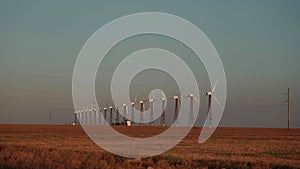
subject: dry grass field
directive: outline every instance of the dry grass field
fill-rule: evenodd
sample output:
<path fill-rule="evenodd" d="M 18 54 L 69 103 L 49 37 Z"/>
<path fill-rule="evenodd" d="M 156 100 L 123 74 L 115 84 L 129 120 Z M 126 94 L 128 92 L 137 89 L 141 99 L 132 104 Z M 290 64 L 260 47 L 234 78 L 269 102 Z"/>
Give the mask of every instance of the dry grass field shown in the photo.
<path fill-rule="evenodd" d="M 52 125 L 0 125 L 0 168 L 51 168 L 55 169 L 60 168 L 136 168 L 144 169 L 159 168 L 180 168 L 184 169 L 193 168 L 260 168 L 300 168 L 300 129 L 269 129 L 247 128 L 218 128 L 212 137 L 206 142 L 202 144 L 198 144 L 198 138 L 201 128 L 193 128 L 186 138 L 182 141 L 174 148 L 167 152 L 161 155 L 149 158 L 141 159 L 130 159 L 114 155 L 103 150 L 93 143 L 84 132 L 80 126 Z M 137 137 L 146 137 L 151 136 L 166 130 L 166 127 L 131 127 L 117 126 L 115 129 L 127 135 Z"/>

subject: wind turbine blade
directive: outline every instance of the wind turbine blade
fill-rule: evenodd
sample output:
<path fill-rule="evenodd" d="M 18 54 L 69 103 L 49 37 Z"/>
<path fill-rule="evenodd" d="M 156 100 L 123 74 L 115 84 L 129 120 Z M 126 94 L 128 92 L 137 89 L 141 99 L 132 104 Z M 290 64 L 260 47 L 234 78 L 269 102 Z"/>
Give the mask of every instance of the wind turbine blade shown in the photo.
<path fill-rule="evenodd" d="M 217 84 L 218 83 L 217 79 L 212 90 L 212 92 L 214 92 Z"/>
<path fill-rule="evenodd" d="M 194 96 L 196 91 L 197 85 L 198 84 L 195 84 L 195 86 L 192 93 Z"/>
<path fill-rule="evenodd" d="M 154 92 L 152 92 L 152 98 L 154 101 Z"/>
<path fill-rule="evenodd" d="M 162 99 L 163 98 L 166 98 L 167 99 L 164 93 L 160 90 L 159 90 L 161 94 Z"/>
<path fill-rule="evenodd" d="M 196 97 L 193 97 L 193 98 L 199 105 L 200 106 L 201 105 L 199 101 Z"/>
<path fill-rule="evenodd" d="M 214 95 L 213 97 L 219 106 L 221 106 L 220 102 L 218 100 Z"/>
<path fill-rule="evenodd" d="M 136 103 L 136 100 L 137 96 L 136 94 L 133 102 Z"/>

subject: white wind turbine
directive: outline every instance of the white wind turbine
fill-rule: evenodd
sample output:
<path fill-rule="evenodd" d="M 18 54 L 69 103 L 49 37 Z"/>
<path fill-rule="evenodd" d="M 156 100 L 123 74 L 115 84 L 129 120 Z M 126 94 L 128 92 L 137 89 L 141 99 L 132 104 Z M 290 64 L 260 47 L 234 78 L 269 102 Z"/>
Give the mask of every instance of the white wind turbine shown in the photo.
<path fill-rule="evenodd" d="M 91 108 L 89 110 L 90 113 L 89 114 L 90 119 L 89 124 L 92 125 L 94 124 L 94 105 L 92 104 Z"/>
<path fill-rule="evenodd" d="M 131 114 L 132 112 L 131 117 L 131 125 L 135 126 L 133 125 L 135 125 L 135 121 L 134 117 L 135 119 L 134 113 L 135 115 L 135 109 L 136 95 L 134 99 L 131 103 Z"/>
<path fill-rule="evenodd" d="M 87 125 L 88 123 L 88 107 L 86 107 L 84 115 L 85 116 L 85 120 L 84 124 Z"/>
<path fill-rule="evenodd" d="M 116 116 L 116 120 L 115 124 L 118 125 L 120 124 L 119 113 L 119 105 L 116 105 L 115 108 Z"/>
<path fill-rule="evenodd" d="M 113 119 L 112 120 L 112 115 L 113 107 L 111 106 L 109 107 L 110 111 L 110 125 L 112 125 Z"/>
<path fill-rule="evenodd" d="M 96 111 L 96 124 L 99 125 L 101 124 L 101 109 L 102 108 L 98 107 L 98 111 Z"/>
<path fill-rule="evenodd" d="M 162 102 L 162 109 L 161 122 L 161 126 L 165 126 L 166 125 L 165 122 L 166 119 L 165 114 L 165 104 L 166 98 L 164 97 L 161 98 Z"/>
<path fill-rule="evenodd" d="M 212 90 L 213 91 L 206 92 L 206 94 L 208 97 L 208 105 L 207 116 L 209 116 L 209 124 L 208 124 L 211 129 L 212 123 L 212 113 L 211 108 L 212 102 L 212 98 L 216 101 L 218 105 L 221 105 L 217 98 L 213 95 L 216 88 L 216 86 L 218 82 L 219 81 L 216 81 Z"/>
<path fill-rule="evenodd" d="M 194 118 L 193 102 L 195 100 L 200 106 L 200 103 L 198 99 L 193 95 L 195 94 L 189 94 L 188 97 L 190 97 L 190 108 L 189 117 L 189 121 L 188 125 L 191 127 L 194 125 L 192 125 L 195 119 Z"/>
<path fill-rule="evenodd" d="M 124 125 L 127 125 L 128 113 L 128 108 L 126 104 L 123 104 L 123 109 L 124 113 L 123 118 Z"/>
<path fill-rule="evenodd" d="M 77 123 L 78 115 L 78 111 L 75 110 L 74 113 L 74 121 L 73 125 L 76 125 Z"/>
<path fill-rule="evenodd" d="M 140 100 L 139 104 L 140 102 L 140 109 L 141 113 L 140 118 L 140 126 L 143 126 L 144 116 L 144 101 L 142 100 Z"/>
<path fill-rule="evenodd" d="M 175 100 L 175 104 L 174 117 L 174 126 L 177 126 L 178 124 L 178 120 L 180 120 L 176 118 L 178 118 L 178 108 L 179 104 L 178 106 L 179 102 L 179 96 L 175 96 L 171 97 Z"/>
<path fill-rule="evenodd" d="M 154 101 L 155 101 L 154 97 L 154 93 L 152 93 L 152 98 L 149 99 L 150 107 L 150 125 L 153 126 L 154 124 L 153 119 L 154 121 Z"/>
<path fill-rule="evenodd" d="M 194 125 L 192 125 L 194 121 L 194 112 L 193 107 L 194 109 L 193 105 L 194 99 L 200 106 L 200 103 L 196 96 L 195 97 L 196 88 L 196 86 L 194 90 L 194 91 L 187 96 L 188 97 L 190 98 L 190 104 L 189 119 L 188 126 L 192 127 Z"/>
<path fill-rule="evenodd" d="M 134 125 L 135 118 L 134 120 L 135 106 L 134 108 L 135 104 L 134 102 L 131 102 L 131 110 L 132 108 L 131 112 L 132 114 L 131 115 L 131 119 L 132 123 L 130 124 Z"/>
<path fill-rule="evenodd" d="M 84 109 L 85 108 L 81 109 L 80 114 L 80 124 L 83 124 L 84 122 Z"/>
<path fill-rule="evenodd" d="M 98 117 L 97 114 L 97 110 L 95 106 L 93 104 L 92 112 L 93 110 L 93 124 L 96 125 L 97 125 L 97 121 Z"/>
<path fill-rule="evenodd" d="M 88 124 L 91 125 L 92 125 L 92 123 L 93 119 L 92 121 L 93 108 L 92 107 L 88 109 Z M 93 105 L 92 104 L 92 106 L 93 106 Z"/>
<path fill-rule="evenodd" d="M 102 108 L 104 109 L 104 125 L 107 125 L 107 108 L 106 107 Z"/>

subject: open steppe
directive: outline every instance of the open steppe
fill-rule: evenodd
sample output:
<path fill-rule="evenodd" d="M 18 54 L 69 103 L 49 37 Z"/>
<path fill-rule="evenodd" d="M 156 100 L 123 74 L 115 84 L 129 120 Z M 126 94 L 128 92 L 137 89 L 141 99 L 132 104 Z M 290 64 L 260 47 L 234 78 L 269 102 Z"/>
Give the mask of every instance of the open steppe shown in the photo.
<path fill-rule="evenodd" d="M 185 168 L 274 168 L 300 168 L 300 129 L 289 129 L 253 128 L 218 128 L 211 138 L 206 142 L 202 144 L 198 144 L 198 138 L 201 128 L 197 127 L 193 128 L 184 140 L 180 142 L 177 146 L 161 155 L 149 158 L 139 159 L 130 159 L 111 154 L 94 144 L 84 132 L 81 126 L 59 125 L 0 125 L 0 168 L 104 168 Z M 166 127 L 134 126 L 115 126 L 116 130 L 129 136 L 140 137 L 148 137 L 162 132 L 168 128 Z"/>

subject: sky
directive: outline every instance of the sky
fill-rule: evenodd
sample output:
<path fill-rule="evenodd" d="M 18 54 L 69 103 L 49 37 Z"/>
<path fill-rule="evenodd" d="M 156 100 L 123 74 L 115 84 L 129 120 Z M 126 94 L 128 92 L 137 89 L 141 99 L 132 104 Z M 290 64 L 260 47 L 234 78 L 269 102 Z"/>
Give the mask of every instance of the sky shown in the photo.
<path fill-rule="evenodd" d="M 238 127 L 287 127 L 287 105 L 283 103 L 288 86 L 291 90 L 292 99 L 291 112 L 291 127 L 300 127 L 300 80 L 299 76 L 300 68 L 300 9 L 300 2 L 295 0 L 239 1 L 241 0 L 217 1 L 129 1 L 35 1 L 0 1 L 0 124 L 10 123 L 43 124 L 49 123 L 50 110 L 53 115 L 53 122 L 58 124 L 69 123 L 73 122 L 72 81 L 72 76 L 75 63 L 81 49 L 89 37 L 101 27 L 113 20 L 126 15 L 141 12 L 159 12 L 173 14 L 191 22 L 204 32 L 214 45 L 223 63 L 227 81 L 227 100 L 223 116 L 220 125 Z M 196 59 L 192 52 L 180 43 L 170 38 L 156 35 L 144 35 L 132 37 L 115 46 L 107 55 L 98 70 L 96 82 L 96 93 L 99 106 L 106 106 L 112 104 L 109 93 L 110 79 L 114 69 L 124 57 L 135 51 L 149 47 L 159 47 L 176 53 L 190 66 L 199 83 L 201 106 L 196 125 L 202 125 L 206 112 L 207 99 L 203 94 L 210 89 L 207 73 L 201 61 Z M 131 99 L 136 95 L 142 99 L 148 96 L 148 92 L 157 87 L 164 89 L 168 95 L 178 94 L 178 87 L 170 76 L 156 70 L 148 70 L 138 74 L 132 82 L 130 87 Z M 171 102 L 167 110 L 172 111 L 173 106 Z"/>

